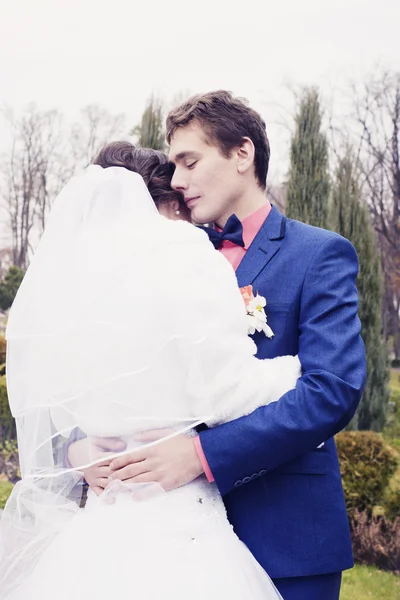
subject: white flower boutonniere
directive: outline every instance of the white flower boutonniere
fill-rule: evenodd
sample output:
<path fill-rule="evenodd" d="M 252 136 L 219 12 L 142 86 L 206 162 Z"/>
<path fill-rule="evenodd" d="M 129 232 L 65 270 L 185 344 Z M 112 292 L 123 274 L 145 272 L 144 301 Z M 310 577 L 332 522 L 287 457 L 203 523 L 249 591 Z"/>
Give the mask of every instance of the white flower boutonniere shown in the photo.
<path fill-rule="evenodd" d="M 256 332 L 264 332 L 267 338 L 271 338 L 275 335 L 267 323 L 267 317 L 264 309 L 266 305 L 266 299 L 258 294 L 254 296 L 252 285 L 240 288 L 240 289 L 246 308 L 248 319 L 248 331 L 249 335 L 253 335 Z"/>

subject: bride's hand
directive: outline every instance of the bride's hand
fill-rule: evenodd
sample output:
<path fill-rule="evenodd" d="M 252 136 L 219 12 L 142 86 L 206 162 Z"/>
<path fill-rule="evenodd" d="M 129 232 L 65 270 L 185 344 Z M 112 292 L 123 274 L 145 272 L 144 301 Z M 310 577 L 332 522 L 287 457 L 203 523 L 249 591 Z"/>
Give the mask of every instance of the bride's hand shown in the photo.
<path fill-rule="evenodd" d="M 105 461 L 105 462 L 97 464 L 87 468 L 82 471 L 85 479 L 91 490 L 92 489 L 98 497 L 104 490 L 108 483 L 108 478 L 111 473 L 110 466 L 110 461 Z"/>
<path fill-rule="evenodd" d="M 73 467 L 79 468 L 79 466 L 95 461 L 102 461 L 85 468 L 79 469 L 83 474 L 86 481 L 91 489 L 99 496 L 103 492 L 108 483 L 108 478 L 111 473 L 110 466 L 111 458 L 107 460 L 107 457 L 116 452 L 122 452 L 125 448 L 125 443 L 121 440 L 117 438 L 85 438 L 71 444 L 68 450 L 68 460 Z"/>

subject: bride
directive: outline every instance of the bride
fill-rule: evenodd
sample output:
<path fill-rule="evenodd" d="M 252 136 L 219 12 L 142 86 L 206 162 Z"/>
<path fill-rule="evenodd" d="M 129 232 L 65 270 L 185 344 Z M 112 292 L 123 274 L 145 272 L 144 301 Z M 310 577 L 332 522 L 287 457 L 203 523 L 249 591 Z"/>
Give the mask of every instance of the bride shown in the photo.
<path fill-rule="evenodd" d="M 159 444 L 177 434 L 196 435 L 196 427 L 203 423 L 210 427 L 251 412 L 257 407 L 275 401 L 295 385 L 300 373 L 298 358 L 289 356 L 263 361 L 255 358 L 256 347 L 248 332 L 248 316 L 233 270 L 225 258 L 215 251 L 205 232 L 191 225 L 182 199 L 170 186 L 173 168 L 162 153 L 119 142 L 108 145 L 90 167 L 69 182 L 54 203 L 47 227 L 13 305 L 7 328 L 7 379 L 11 409 L 17 421 L 22 480 L 16 485 L 6 507 L 0 527 L 0 599 L 5 600 L 102 600 L 114 598 L 157 600 L 164 597 L 178 599 L 228 598 L 232 600 L 275 600 L 280 597 L 269 578 L 232 529 L 216 486 L 202 477 L 183 487 L 167 493 L 157 484 L 126 484 L 117 480 L 89 492 L 83 509 L 84 477 L 95 465 L 151 444 Z M 98 446 L 117 439 L 120 451 L 99 457 Z M 78 434 L 80 441 L 69 447 Z"/>

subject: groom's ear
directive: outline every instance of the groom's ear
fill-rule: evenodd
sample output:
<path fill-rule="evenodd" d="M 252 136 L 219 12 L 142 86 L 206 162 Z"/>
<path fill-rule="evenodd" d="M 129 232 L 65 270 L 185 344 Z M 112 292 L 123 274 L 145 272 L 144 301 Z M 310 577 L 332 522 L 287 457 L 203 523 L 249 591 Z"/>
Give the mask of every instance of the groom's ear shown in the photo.
<path fill-rule="evenodd" d="M 253 143 L 251 139 L 247 137 L 244 137 L 240 146 L 236 148 L 236 152 L 237 168 L 238 173 L 243 174 L 247 172 L 251 168 L 253 168 L 254 162 L 255 152 L 255 148 Z"/>

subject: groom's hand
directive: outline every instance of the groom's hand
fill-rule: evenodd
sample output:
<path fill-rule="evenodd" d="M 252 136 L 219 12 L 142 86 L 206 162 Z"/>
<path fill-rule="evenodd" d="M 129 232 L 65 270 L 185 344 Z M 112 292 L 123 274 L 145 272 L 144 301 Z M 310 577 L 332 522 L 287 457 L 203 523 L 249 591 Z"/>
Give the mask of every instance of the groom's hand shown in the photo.
<path fill-rule="evenodd" d="M 91 489 L 98 495 L 103 492 L 108 483 L 108 479 L 111 473 L 110 465 L 111 459 L 106 459 L 113 453 L 125 450 L 125 443 L 117 438 L 85 438 L 71 444 L 68 450 L 68 459 L 73 468 L 97 460 L 105 459 L 96 464 L 79 470 L 83 473 L 85 480 Z"/>
<path fill-rule="evenodd" d="M 144 448 L 112 460 L 110 465 L 111 473 L 108 480 L 120 480 L 130 483 L 139 483 L 158 482 L 165 491 L 169 491 L 190 483 L 204 472 L 195 448 L 193 439 L 182 435 L 177 435 L 158 444 Z M 150 432 L 141 435 L 140 441 L 145 443 L 158 440 L 165 436 L 167 432 Z"/>

